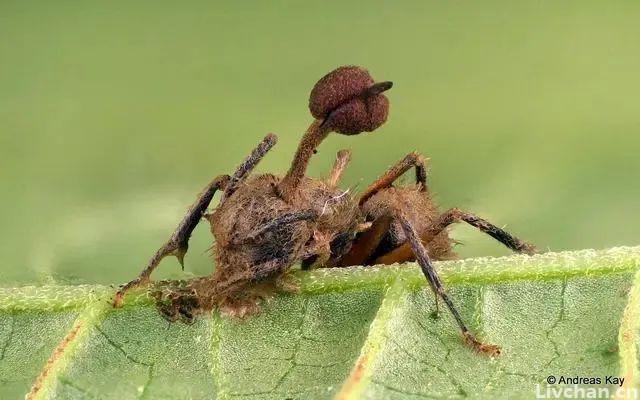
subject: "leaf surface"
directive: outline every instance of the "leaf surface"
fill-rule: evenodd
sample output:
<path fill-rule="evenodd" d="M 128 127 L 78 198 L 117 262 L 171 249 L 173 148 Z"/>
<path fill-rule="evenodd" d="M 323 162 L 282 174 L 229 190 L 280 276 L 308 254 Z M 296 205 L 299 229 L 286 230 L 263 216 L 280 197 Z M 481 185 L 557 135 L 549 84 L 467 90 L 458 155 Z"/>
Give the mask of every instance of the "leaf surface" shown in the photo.
<path fill-rule="evenodd" d="M 444 310 L 434 318 L 434 299 L 416 265 L 294 272 L 301 285 L 301 294 L 279 296 L 265 306 L 262 313 L 241 323 L 215 314 L 198 320 L 194 325 L 169 324 L 159 316 L 146 292 L 128 296 L 124 309 L 113 310 L 109 302 L 115 288 L 100 286 L 55 286 L 0 289 L 0 399 L 84 399 L 337 399 L 532 398 L 548 376 L 625 376 L 625 388 L 640 386 L 640 247 L 588 250 L 540 255 L 474 259 L 437 263 L 447 288 L 467 323 L 485 341 L 502 345 L 503 355 L 492 360 L 465 348 L 449 313 Z"/>

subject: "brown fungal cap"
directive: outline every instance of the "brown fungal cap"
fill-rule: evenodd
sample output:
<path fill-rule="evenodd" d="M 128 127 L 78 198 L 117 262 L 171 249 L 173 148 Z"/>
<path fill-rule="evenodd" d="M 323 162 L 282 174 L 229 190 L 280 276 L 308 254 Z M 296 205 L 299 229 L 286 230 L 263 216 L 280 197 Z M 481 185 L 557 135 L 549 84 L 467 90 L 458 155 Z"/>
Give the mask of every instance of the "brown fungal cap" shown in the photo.
<path fill-rule="evenodd" d="M 366 69 L 356 66 L 342 66 L 332 71 L 319 80 L 311 91 L 309 102 L 309 107 L 312 114 L 316 119 L 325 119 L 332 129 L 336 132 L 349 135 L 373 131 L 386 121 L 389 107 L 389 100 L 381 93 L 391 88 L 391 82 L 384 82 L 376 84 Z"/>
<path fill-rule="evenodd" d="M 359 95 L 374 84 L 374 80 L 366 69 L 355 66 L 342 66 L 328 73 L 317 82 L 311 92 L 309 103 L 310 110 L 313 116 L 318 119 L 323 119 L 333 110 L 343 103 Z"/>

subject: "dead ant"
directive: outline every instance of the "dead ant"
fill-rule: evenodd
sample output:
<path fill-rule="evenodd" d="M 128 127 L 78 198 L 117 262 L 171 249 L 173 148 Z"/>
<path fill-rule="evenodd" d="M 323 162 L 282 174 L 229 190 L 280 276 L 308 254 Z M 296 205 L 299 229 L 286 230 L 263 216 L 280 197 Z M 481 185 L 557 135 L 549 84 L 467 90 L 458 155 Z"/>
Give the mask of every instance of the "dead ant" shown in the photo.
<path fill-rule="evenodd" d="M 182 265 L 190 235 L 202 216 L 209 221 L 215 241 L 214 252 L 217 267 L 211 276 L 192 279 L 184 286 L 156 293 L 159 309 L 167 319 L 191 322 L 196 314 L 216 308 L 225 313 L 240 317 L 257 312 L 260 300 L 277 290 L 296 291 L 296 285 L 287 279 L 287 273 L 294 264 L 300 262 L 304 270 L 313 267 L 347 267 L 357 265 L 389 264 L 416 260 L 435 294 L 441 297 L 459 325 L 465 342 L 478 351 L 491 355 L 499 354 L 499 346 L 481 343 L 468 329 L 444 288 L 431 261 L 455 257 L 446 227 L 462 220 L 489 235 L 514 251 L 532 254 L 535 248 L 483 219 L 455 208 L 442 213 L 429 195 L 424 157 L 417 153 L 411 153 L 387 171 L 357 198 L 336 187 L 350 159 L 350 152 L 346 149 L 339 152 L 328 178 L 324 180 L 305 177 L 307 165 L 320 143 L 332 132 L 349 135 L 372 131 L 386 122 L 390 103 L 383 93 L 392 87 L 392 82 L 375 83 L 365 68 L 344 65 L 321 78 L 311 92 L 309 106 L 315 119 L 302 138 L 289 170 L 283 178 L 270 174 L 248 177 L 263 156 L 275 145 L 277 138 L 272 134 L 267 135 L 231 176 L 221 174 L 207 185 L 169 239 L 155 254 L 138 277 L 120 288 L 113 303 L 120 306 L 124 294 L 133 287 L 149 282 L 151 273 L 165 256 L 175 255 Z M 415 169 L 416 185 L 393 186 L 394 182 L 411 168 Z M 217 190 L 223 191 L 219 205 L 209 214 L 204 214 Z"/>

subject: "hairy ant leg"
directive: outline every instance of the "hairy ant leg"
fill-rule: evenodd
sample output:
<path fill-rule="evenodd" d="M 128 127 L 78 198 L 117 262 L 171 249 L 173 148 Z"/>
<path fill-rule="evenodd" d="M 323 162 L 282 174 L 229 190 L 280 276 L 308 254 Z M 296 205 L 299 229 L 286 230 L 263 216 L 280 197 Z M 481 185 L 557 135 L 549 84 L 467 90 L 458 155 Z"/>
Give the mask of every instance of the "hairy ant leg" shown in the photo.
<path fill-rule="evenodd" d="M 456 208 L 453 208 L 441 214 L 434 226 L 425 232 L 421 233 L 420 236 L 423 243 L 429 243 L 436 236 L 442 232 L 450 225 L 457 222 L 463 221 L 485 233 L 515 252 L 532 255 L 537 251 L 534 246 L 520 239 L 501 228 L 498 227 L 486 220 L 468 212 L 462 211 Z M 397 262 L 405 262 L 411 260 L 413 256 L 413 252 L 409 243 L 406 243 L 375 259 L 375 264 L 389 264 Z"/>
<path fill-rule="evenodd" d="M 360 205 L 364 204 L 369 198 L 379 191 L 392 185 L 394 181 L 395 181 L 406 172 L 413 167 L 415 167 L 416 182 L 420 185 L 420 191 L 427 191 L 427 177 L 424 157 L 416 152 L 412 152 L 390 168 L 364 191 L 359 200 Z"/>
<path fill-rule="evenodd" d="M 326 182 L 328 186 L 333 188 L 336 187 L 343 173 L 347 166 L 350 161 L 351 156 L 351 152 L 345 149 L 341 150 L 337 153 L 336 159 L 333 166 L 328 178 L 327 178 Z"/>
<path fill-rule="evenodd" d="M 495 345 L 482 343 L 470 332 L 452 301 L 446 292 L 440 279 L 423 244 L 421 239 L 409 220 L 400 212 L 397 212 L 395 217 L 401 225 L 409 241 L 411 247 L 414 253 L 423 273 L 427 279 L 436 295 L 440 296 L 455 319 L 460 329 L 466 344 L 470 345 L 474 350 L 484 353 L 490 356 L 496 356 L 500 354 L 500 347 Z"/>
<path fill-rule="evenodd" d="M 120 306 L 125 294 L 132 289 L 138 286 L 148 283 L 151 274 L 165 257 L 172 255 L 176 257 L 182 266 L 184 265 L 183 260 L 188 248 L 188 242 L 189 238 L 212 199 L 216 191 L 225 187 L 229 179 L 229 175 L 220 175 L 210 182 L 200 194 L 171 236 L 155 253 L 141 273 L 136 278 L 122 286 L 116 294 L 113 302 L 116 307 Z"/>
<path fill-rule="evenodd" d="M 309 209 L 311 210 L 305 210 L 288 213 L 279 216 L 259 227 L 245 237 L 242 241 L 254 240 L 258 237 L 267 233 L 278 229 L 289 224 L 301 221 L 308 221 L 317 219 L 318 215 L 315 210 Z"/>
<path fill-rule="evenodd" d="M 224 188 L 226 197 L 229 197 L 242 181 L 255 167 L 264 156 L 277 142 L 277 137 L 269 133 L 236 170 L 232 176 L 226 175 L 221 175 L 212 180 L 204 189 L 190 208 L 168 240 L 155 253 L 141 273 L 134 279 L 121 287 L 115 295 L 113 303 L 116 307 L 121 306 L 125 293 L 136 287 L 148 283 L 151 274 L 165 257 L 171 255 L 175 256 L 184 269 L 184 257 L 188 249 L 188 241 L 193 231 L 211 202 L 215 192 Z"/>
<path fill-rule="evenodd" d="M 277 135 L 269 133 L 259 144 L 235 171 L 231 177 L 222 197 L 221 202 L 232 195 L 237 189 L 240 184 L 252 171 L 267 153 L 277 142 Z"/>
<path fill-rule="evenodd" d="M 441 231 L 453 223 L 463 221 L 485 233 L 515 252 L 528 254 L 530 255 L 534 254 L 536 250 L 534 246 L 514 236 L 508 232 L 496 226 L 488 221 L 473 214 L 456 208 L 452 208 L 441 215 L 437 228 Z"/>

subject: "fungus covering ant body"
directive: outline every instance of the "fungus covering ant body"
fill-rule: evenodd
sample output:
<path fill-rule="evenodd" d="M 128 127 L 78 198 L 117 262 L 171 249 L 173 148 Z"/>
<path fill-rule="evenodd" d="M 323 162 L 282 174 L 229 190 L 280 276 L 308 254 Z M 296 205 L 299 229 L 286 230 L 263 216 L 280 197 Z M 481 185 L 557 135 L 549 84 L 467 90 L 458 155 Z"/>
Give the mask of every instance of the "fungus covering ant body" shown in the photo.
<path fill-rule="evenodd" d="M 170 320 L 192 321 L 195 315 L 216 308 L 225 313 L 240 317 L 257 312 L 262 298 L 277 290 L 296 291 L 295 284 L 287 279 L 287 273 L 294 264 L 301 263 L 303 270 L 315 267 L 343 267 L 417 261 L 435 294 L 443 300 L 459 325 L 465 342 L 477 350 L 490 355 L 499 355 L 499 346 L 482 343 L 469 331 L 444 288 L 431 260 L 454 258 L 447 227 L 453 223 L 463 221 L 488 234 L 514 251 L 532 254 L 535 248 L 473 214 L 454 209 L 441 213 L 429 194 L 424 159 L 419 153 L 411 153 L 388 170 L 357 197 L 336 187 L 350 159 L 350 151 L 339 151 L 329 177 L 323 180 L 305 177 L 308 162 L 321 142 L 332 132 L 354 135 L 375 130 L 387 120 L 389 103 L 383 92 L 391 88 L 391 82 L 375 83 L 366 69 L 353 66 L 340 67 L 323 77 L 312 90 L 309 103 L 310 110 L 315 119 L 302 138 L 289 170 L 284 177 L 268 174 L 250 176 L 252 171 L 267 152 L 275 145 L 277 138 L 272 134 L 267 135 L 232 175 L 219 175 L 208 184 L 167 242 L 158 250 L 138 277 L 120 288 L 113 303 L 120 305 L 124 294 L 133 287 L 148 283 L 151 273 L 166 255 L 175 255 L 182 265 L 191 233 L 202 217 L 209 221 L 215 241 L 213 248 L 217 267 L 211 276 L 194 278 L 184 287 L 165 290 L 157 294 L 159 311 Z M 411 169 L 415 170 L 416 184 L 407 186 L 394 186 L 394 181 Z M 209 214 L 205 213 L 216 191 L 222 191 L 220 204 Z"/>

